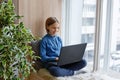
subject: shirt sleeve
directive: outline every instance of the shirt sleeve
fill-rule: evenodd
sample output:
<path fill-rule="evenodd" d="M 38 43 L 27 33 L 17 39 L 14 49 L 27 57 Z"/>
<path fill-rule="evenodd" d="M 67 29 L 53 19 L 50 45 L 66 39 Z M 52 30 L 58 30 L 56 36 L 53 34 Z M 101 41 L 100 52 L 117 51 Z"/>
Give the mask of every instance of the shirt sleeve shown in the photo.
<path fill-rule="evenodd" d="M 43 62 L 54 61 L 56 60 L 56 57 L 52 56 L 50 56 L 50 57 L 46 55 L 46 43 L 43 39 L 40 44 L 40 51 L 41 59 Z"/>

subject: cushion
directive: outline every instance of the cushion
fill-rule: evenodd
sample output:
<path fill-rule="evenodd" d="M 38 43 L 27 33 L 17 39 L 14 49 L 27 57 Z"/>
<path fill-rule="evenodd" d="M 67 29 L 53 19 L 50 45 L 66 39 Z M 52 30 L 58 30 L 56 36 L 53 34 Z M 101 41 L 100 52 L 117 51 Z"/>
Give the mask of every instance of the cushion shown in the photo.
<path fill-rule="evenodd" d="M 36 41 L 32 41 L 31 44 L 32 48 L 35 53 L 35 56 L 39 56 L 40 58 L 40 41 L 42 40 L 34 40 Z M 34 67 L 37 71 L 41 68 L 43 68 L 43 67 L 42 63 L 40 59 L 33 60 L 35 61 L 35 62 L 33 66 L 34 66 Z"/>

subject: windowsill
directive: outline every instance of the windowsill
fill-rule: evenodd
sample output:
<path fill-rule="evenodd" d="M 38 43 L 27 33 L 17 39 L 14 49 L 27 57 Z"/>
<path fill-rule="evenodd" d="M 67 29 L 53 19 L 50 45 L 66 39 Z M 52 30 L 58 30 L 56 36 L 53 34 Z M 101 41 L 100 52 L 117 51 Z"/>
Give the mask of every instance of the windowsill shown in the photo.
<path fill-rule="evenodd" d="M 107 72 L 108 76 L 110 76 L 116 79 L 120 79 L 120 73 L 113 70 L 108 70 L 108 74 Z"/>
<path fill-rule="evenodd" d="M 95 73 L 100 75 L 101 76 L 105 78 L 102 80 L 106 79 L 104 80 L 119 80 L 120 78 L 120 73 L 119 72 L 115 72 L 115 71 L 109 69 L 108 71 L 102 70 L 101 69 L 95 72 Z"/>

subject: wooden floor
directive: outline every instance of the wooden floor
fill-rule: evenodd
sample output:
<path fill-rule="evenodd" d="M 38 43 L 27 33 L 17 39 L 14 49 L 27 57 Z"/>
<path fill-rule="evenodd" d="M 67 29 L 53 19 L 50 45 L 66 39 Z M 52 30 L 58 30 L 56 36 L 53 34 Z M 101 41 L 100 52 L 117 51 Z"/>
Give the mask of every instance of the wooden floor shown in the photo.
<path fill-rule="evenodd" d="M 32 72 L 27 80 L 56 80 L 56 78 L 51 75 L 46 69 L 41 69 L 37 72 L 39 73 Z"/>

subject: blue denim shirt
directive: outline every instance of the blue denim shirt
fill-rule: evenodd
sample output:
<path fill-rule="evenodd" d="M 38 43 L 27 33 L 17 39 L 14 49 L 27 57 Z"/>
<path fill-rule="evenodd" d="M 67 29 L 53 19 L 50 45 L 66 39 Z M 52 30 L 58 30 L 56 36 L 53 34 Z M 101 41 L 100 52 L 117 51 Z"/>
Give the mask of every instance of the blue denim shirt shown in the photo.
<path fill-rule="evenodd" d="M 40 45 L 40 50 L 41 60 L 44 62 L 55 61 L 56 60 L 56 56 L 57 58 L 60 54 L 60 51 L 62 46 L 62 42 L 60 38 L 61 37 L 54 35 L 56 36 L 52 36 L 48 34 L 46 34 L 42 39 Z"/>

